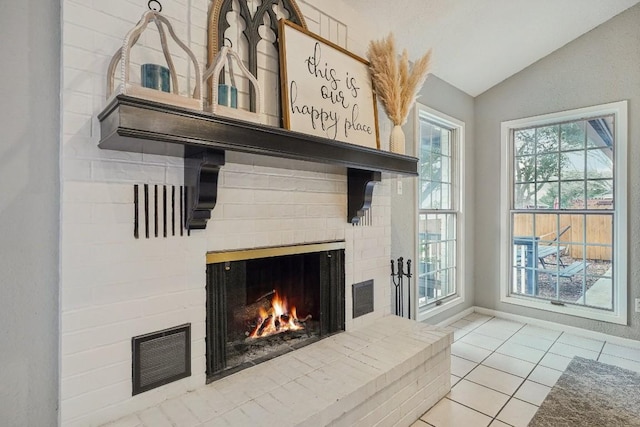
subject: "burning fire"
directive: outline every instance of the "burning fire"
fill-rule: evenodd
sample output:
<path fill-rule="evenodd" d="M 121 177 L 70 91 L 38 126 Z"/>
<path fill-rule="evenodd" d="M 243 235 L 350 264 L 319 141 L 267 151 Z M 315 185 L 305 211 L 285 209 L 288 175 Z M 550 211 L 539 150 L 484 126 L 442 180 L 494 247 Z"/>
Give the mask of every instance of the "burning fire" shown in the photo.
<path fill-rule="evenodd" d="M 296 308 L 292 306 L 289 311 L 286 298 L 281 298 L 274 290 L 270 308 L 266 309 L 262 307 L 259 310 L 257 325 L 248 338 L 258 338 L 281 333 L 286 331 L 305 330 L 304 322 L 312 316 L 308 316 L 304 319 L 297 319 Z"/>

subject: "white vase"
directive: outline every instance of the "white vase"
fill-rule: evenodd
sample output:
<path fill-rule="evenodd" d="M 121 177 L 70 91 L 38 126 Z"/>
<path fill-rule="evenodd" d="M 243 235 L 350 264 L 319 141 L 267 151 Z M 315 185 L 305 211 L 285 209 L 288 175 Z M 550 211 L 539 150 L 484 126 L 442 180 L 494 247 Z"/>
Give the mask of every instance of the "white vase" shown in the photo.
<path fill-rule="evenodd" d="M 396 153 L 401 154 L 405 154 L 405 136 L 402 127 L 399 125 L 394 125 L 390 135 L 390 151 Z"/>

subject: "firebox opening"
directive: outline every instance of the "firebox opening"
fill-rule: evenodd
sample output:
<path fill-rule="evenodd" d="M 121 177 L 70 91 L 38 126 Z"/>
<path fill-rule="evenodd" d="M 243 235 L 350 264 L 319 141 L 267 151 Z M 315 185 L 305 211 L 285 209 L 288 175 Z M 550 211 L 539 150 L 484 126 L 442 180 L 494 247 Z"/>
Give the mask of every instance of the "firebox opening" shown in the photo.
<path fill-rule="evenodd" d="M 231 261 L 220 260 L 207 266 L 207 378 L 211 381 L 309 344 L 336 332 L 344 330 L 344 249 L 321 250 L 308 253 L 299 253 L 301 247 L 295 247 L 290 255 L 280 247 L 274 252 L 279 255 L 253 258 L 251 252 L 247 259 L 241 259 L 235 254 L 228 257 Z M 328 249 L 335 247 L 336 243 L 330 243 Z"/>

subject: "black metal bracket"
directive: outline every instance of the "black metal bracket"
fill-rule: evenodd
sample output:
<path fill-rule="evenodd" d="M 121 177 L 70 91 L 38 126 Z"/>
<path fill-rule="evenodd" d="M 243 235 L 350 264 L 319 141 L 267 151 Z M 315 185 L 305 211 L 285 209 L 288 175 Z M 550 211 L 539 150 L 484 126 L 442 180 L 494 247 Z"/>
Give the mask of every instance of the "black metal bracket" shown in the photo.
<path fill-rule="evenodd" d="M 184 171 L 186 194 L 185 211 L 185 227 L 187 230 L 200 229 L 205 229 L 207 222 L 211 217 L 211 212 L 215 206 L 217 201 L 218 178 L 221 167 L 225 164 L 225 152 L 206 149 L 190 148 L 185 151 L 185 167 Z"/>
<path fill-rule="evenodd" d="M 381 172 L 348 168 L 348 204 L 347 221 L 352 224 L 359 224 L 361 219 L 371 207 L 373 192 L 374 187 L 376 183 L 381 181 Z"/>

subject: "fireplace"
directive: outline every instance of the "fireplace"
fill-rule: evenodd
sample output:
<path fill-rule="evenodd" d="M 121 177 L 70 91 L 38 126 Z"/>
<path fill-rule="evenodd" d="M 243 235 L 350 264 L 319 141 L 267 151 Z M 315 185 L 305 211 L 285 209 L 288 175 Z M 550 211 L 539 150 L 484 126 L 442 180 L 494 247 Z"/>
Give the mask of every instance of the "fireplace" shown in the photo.
<path fill-rule="evenodd" d="M 209 253 L 207 257 L 206 347 L 207 383 L 317 341 L 330 335 L 344 330 L 345 319 L 344 310 L 344 241 L 291 246 Z"/>

